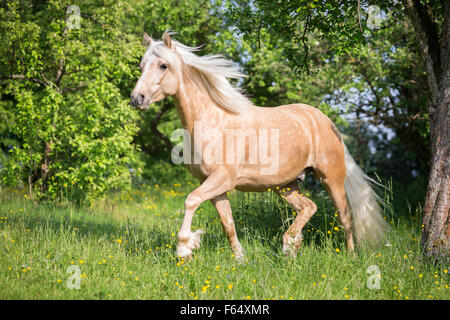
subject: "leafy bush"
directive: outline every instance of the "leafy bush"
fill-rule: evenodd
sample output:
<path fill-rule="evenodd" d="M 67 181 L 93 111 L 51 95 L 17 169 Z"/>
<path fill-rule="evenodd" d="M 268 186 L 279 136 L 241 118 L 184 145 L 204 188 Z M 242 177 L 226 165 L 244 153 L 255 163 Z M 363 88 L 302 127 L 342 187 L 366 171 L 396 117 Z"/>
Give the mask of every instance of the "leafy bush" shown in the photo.
<path fill-rule="evenodd" d="M 125 188 L 130 185 L 135 159 L 136 147 L 131 143 L 137 130 L 135 125 L 136 115 L 121 91 L 129 91 L 134 69 L 140 49 L 140 41 L 131 37 L 125 37 L 111 24 L 91 19 L 82 19 L 78 28 L 68 24 L 65 19 L 69 2 L 49 1 L 43 10 L 35 12 L 36 8 L 21 1 L 9 1 L 5 8 L 0 8 L 1 25 L 0 69 L 3 97 L 0 106 L 1 121 L 9 121 L 8 132 L 19 142 L 9 150 L 0 172 L 2 184 L 14 186 L 27 182 L 29 194 L 41 199 L 52 199 L 62 196 L 70 197 L 74 200 L 81 201 L 98 196 L 114 188 Z M 121 10 L 113 6 L 100 19 L 113 19 Z"/>

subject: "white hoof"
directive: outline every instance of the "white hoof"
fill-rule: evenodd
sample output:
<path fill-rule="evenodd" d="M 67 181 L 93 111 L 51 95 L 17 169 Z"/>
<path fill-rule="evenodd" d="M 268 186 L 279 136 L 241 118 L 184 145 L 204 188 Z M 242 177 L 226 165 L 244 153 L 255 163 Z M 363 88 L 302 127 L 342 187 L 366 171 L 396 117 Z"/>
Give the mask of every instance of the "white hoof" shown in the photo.
<path fill-rule="evenodd" d="M 233 248 L 233 254 L 235 258 L 238 262 L 245 262 L 245 251 L 239 243 L 238 246 L 235 248 Z"/>
<path fill-rule="evenodd" d="M 185 245 L 178 245 L 176 251 L 177 257 L 181 259 L 181 258 L 188 259 L 192 257 L 192 250 L 188 249 Z"/>
<path fill-rule="evenodd" d="M 245 260 L 245 255 L 241 252 L 235 252 L 234 254 L 233 252 L 234 258 L 235 258 L 237 262 L 242 263 L 240 262 L 245 262 L 246 258 Z"/>
<path fill-rule="evenodd" d="M 200 229 L 194 232 L 190 232 L 188 240 L 186 242 L 182 242 L 178 244 L 176 252 L 177 256 L 181 258 L 190 258 L 192 255 L 192 250 L 200 248 L 201 236 L 201 235 L 205 233 L 204 230 Z"/>
<path fill-rule="evenodd" d="M 283 243 L 282 251 L 286 257 L 294 257 L 297 255 L 297 251 L 299 247 L 302 240 L 302 235 L 300 232 L 300 234 L 294 237 L 288 236 L 290 237 L 285 238 L 285 240 Z"/>

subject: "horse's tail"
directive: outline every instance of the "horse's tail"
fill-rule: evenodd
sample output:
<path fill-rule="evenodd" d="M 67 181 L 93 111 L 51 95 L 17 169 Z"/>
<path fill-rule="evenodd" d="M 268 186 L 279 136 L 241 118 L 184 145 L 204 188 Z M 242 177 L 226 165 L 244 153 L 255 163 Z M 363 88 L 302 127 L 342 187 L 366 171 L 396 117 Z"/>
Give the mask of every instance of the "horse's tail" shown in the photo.
<path fill-rule="evenodd" d="M 373 191 L 372 184 L 380 184 L 366 175 L 356 163 L 350 154 L 344 143 L 346 172 L 345 187 L 347 198 L 347 202 L 350 207 L 352 214 L 356 240 L 359 243 L 378 244 L 384 239 L 386 231 L 389 231 L 389 224 L 384 220 L 380 204 L 385 205 L 383 200 Z"/>

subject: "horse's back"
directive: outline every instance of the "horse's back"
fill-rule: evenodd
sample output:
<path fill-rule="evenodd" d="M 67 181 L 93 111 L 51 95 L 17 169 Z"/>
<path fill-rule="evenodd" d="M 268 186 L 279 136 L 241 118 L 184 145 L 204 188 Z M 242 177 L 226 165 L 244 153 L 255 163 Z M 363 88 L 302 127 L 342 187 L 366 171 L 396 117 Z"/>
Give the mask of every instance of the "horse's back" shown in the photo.
<path fill-rule="evenodd" d="M 315 107 L 305 104 L 290 104 L 288 105 L 284 105 L 277 107 L 281 110 L 286 111 L 290 113 L 294 116 L 298 116 L 305 117 L 311 121 L 314 121 L 317 127 L 322 131 L 331 132 L 337 137 L 339 141 L 341 141 L 341 137 L 334 123 L 330 120 L 328 116 L 324 114 L 321 110 Z"/>
<path fill-rule="evenodd" d="M 328 135 L 331 134 L 335 137 L 331 138 L 334 142 L 336 139 L 341 142 L 341 137 L 334 123 L 321 111 L 319 109 L 309 105 L 308 104 L 297 104 L 291 104 L 268 108 L 258 108 L 262 113 L 264 118 L 269 119 L 275 123 L 282 122 L 280 127 L 290 125 L 286 120 L 290 120 L 291 123 L 298 123 L 303 127 L 308 128 L 311 134 L 320 136 L 324 135 L 326 139 L 329 139 Z"/>
<path fill-rule="evenodd" d="M 306 116 L 304 115 L 312 116 L 314 117 L 316 121 L 326 122 L 331 122 L 331 120 L 319 109 L 310 105 L 304 104 L 299 104 L 301 103 L 297 104 L 293 104 L 283 105 L 273 108 L 279 110 L 279 111 L 292 113 L 290 114 L 295 115 L 299 115 Z"/>
<path fill-rule="evenodd" d="M 321 111 L 317 108 L 306 104 L 290 104 L 272 108 L 273 116 L 276 117 L 276 113 L 289 115 L 293 122 L 299 123 L 309 132 L 311 145 L 309 158 L 314 168 L 320 171 L 327 171 L 330 166 L 342 167 L 344 163 L 344 150 L 341 136 L 335 124 Z"/>

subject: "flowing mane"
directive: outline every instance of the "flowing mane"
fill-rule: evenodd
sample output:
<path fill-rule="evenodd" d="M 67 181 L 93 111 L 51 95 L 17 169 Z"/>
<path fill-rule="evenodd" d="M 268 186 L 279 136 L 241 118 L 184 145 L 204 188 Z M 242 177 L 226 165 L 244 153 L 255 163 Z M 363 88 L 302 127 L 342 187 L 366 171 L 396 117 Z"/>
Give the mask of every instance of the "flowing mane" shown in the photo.
<path fill-rule="evenodd" d="M 172 43 L 184 64 L 193 68 L 199 73 L 205 88 L 216 104 L 232 112 L 239 114 L 245 113 L 246 108 L 253 105 L 251 101 L 242 93 L 242 89 L 233 86 L 226 78 L 240 79 L 246 76 L 241 71 L 239 67 L 232 62 L 219 55 L 212 55 L 198 56 L 193 53 L 200 50 L 200 47 L 190 47 L 172 39 Z M 169 62 L 174 61 L 173 52 L 165 47 L 162 41 L 154 41 L 148 48 L 143 58 L 143 60 L 148 58 L 149 55 L 154 55 L 166 60 Z M 170 65 L 176 65 L 174 62 Z"/>

